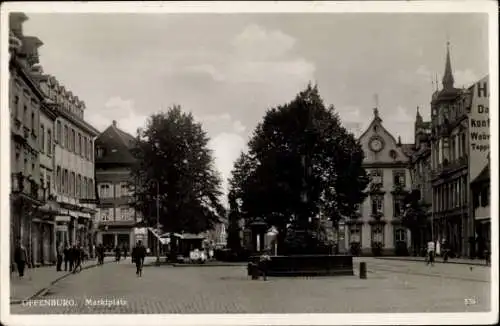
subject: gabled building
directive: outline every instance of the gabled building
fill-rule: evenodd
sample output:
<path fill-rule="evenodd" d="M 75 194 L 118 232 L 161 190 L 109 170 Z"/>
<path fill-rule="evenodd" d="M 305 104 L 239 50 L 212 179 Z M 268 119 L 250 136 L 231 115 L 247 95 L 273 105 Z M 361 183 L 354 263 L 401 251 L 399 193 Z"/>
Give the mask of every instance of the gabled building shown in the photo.
<path fill-rule="evenodd" d="M 96 176 L 99 199 L 99 207 L 98 221 L 99 229 L 97 237 L 98 243 L 101 243 L 109 250 L 117 246 L 126 246 L 130 249 L 134 246 L 136 239 L 136 232 L 141 235 L 141 239 L 146 245 L 147 241 L 144 235 L 135 228 L 136 223 L 142 219 L 138 211 L 137 213 L 132 205 L 134 201 L 133 192 L 131 185 L 136 184 L 130 178 L 131 167 L 135 164 L 135 159 L 131 152 L 135 143 L 134 137 L 118 128 L 116 121 L 112 121 L 114 122 L 96 138 Z"/>
<path fill-rule="evenodd" d="M 363 165 L 371 179 L 368 190 L 369 194 L 359 209 L 360 218 L 347 220 L 347 233 L 345 239 L 346 248 L 360 247 L 362 254 L 372 254 L 374 248 L 381 247 L 381 254 L 392 254 L 406 250 L 411 242 L 409 231 L 401 225 L 401 217 L 403 213 L 403 207 L 404 191 L 409 189 L 411 185 L 409 164 L 412 153 L 413 144 L 402 144 L 400 138 L 396 139 L 383 125 L 378 109 L 375 108 L 372 122 L 360 137 L 360 141 L 365 155 Z"/>

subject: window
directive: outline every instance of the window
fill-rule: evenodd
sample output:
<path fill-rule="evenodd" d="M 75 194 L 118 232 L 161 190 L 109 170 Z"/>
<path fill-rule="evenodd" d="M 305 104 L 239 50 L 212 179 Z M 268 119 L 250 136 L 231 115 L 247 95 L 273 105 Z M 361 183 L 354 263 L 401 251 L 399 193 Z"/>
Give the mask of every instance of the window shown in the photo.
<path fill-rule="evenodd" d="M 399 186 L 404 187 L 406 183 L 405 182 L 405 170 L 394 170 L 393 173 L 393 181 L 395 186 Z"/>
<path fill-rule="evenodd" d="M 100 147 L 98 147 L 96 148 L 97 154 L 97 158 L 102 158 L 104 155 L 104 149 Z"/>
<path fill-rule="evenodd" d="M 81 185 L 82 179 L 80 174 L 77 175 L 76 184 L 76 197 L 79 198 L 83 198 L 81 197 L 82 193 L 81 190 L 82 186 Z"/>
<path fill-rule="evenodd" d="M 87 198 L 88 184 L 88 179 L 85 177 L 83 177 L 83 181 L 82 190 L 81 196 L 84 198 Z"/>
<path fill-rule="evenodd" d="M 70 150 L 74 152 L 76 148 L 76 133 L 74 129 L 72 129 L 71 132 L 71 139 Z"/>
<path fill-rule="evenodd" d="M 64 128 L 64 132 L 63 145 L 64 148 L 68 149 L 69 143 L 69 130 L 67 125 L 65 125 Z"/>
<path fill-rule="evenodd" d="M 95 198 L 94 182 L 93 179 L 89 179 L 88 190 L 87 195 L 88 193 L 88 198 L 92 198 L 91 199 Z"/>
<path fill-rule="evenodd" d="M 383 174 L 381 170 L 373 170 L 371 174 L 372 182 L 372 183 L 377 184 L 383 184 Z"/>
<path fill-rule="evenodd" d="M 61 121 L 57 121 L 56 126 L 56 142 L 57 142 L 62 145 L 62 126 Z"/>
<path fill-rule="evenodd" d="M 74 172 L 71 172 L 70 189 L 70 194 L 73 196 L 75 196 L 76 192 L 76 177 Z"/>
<path fill-rule="evenodd" d="M 89 139 L 89 149 L 88 158 L 91 162 L 93 159 L 93 144 L 91 139 Z"/>
<path fill-rule="evenodd" d="M 31 131 L 33 135 L 37 135 L 35 133 L 35 114 L 33 111 L 31 114 Z"/>
<path fill-rule="evenodd" d="M 26 155 L 25 154 L 24 163 L 24 173 L 27 175 L 31 174 L 29 172 L 29 165 L 28 160 Z"/>
<path fill-rule="evenodd" d="M 101 208 L 100 210 L 101 220 L 104 221 L 109 221 L 113 219 L 112 216 L 112 208 Z"/>
<path fill-rule="evenodd" d="M 404 206 L 403 201 L 400 196 L 396 196 L 393 199 L 394 208 L 393 206 L 394 213 L 394 217 L 401 217 L 404 211 Z"/>
<path fill-rule="evenodd" d="M 19 97 L 17 96 L 15 96 L 14 98 L 13 109 L 12 107 L 13 117 L 15 118 L 19 117 L 18 116 Z"/>
<path fill-rule="evenodd" d="M 66 169 L 64 169 L 63 174 L 63 178 L 62 185 L 63 193 L 67 194 L 69 191 L 68 187 L 69 189 L 68 170 Z"/>
<path fill-rule="evenodd" d="M 383 197 L 379 196 L 372 196 L 372 204 L 371 202 L 372 215 L 378 214 L 379 213 L 383 213 Z"/>
<path fill-rule="evenodd" d="M 58 192 L 58 193 L 62 191 L 62 180 L 61 167 L 59 166 L 57 166 L 56 177 L 56 192 Z"/>
<path fill-rule="evenodd" d="M 76 154 L 79 155 L 81 154 L 81 150 L 82 146 L 81 145 L 82 141 L 82 137 L 80 133 L 78 133 L 78 140 L 76 146 Z"/>
<path fill-rule="evenodd" d="M 52 180 L 52 172 L 50 172 L 48 171 L 46 175 L 46 183 L 47 191 L 47 195 L 49 195 L 51 194 Z"/>
<path fill-rule="evenodd" d="M 48 155 L 52 155 L 52 134 L 51 129 L 48 129 L 47 132 L 47 153 Z"/>
<path fill-rule="evenodd" d="M 355 225 L 351 225 L 349 229 L 349 235 L 350 243 L 361 243 L 361 226 L 356 224 Z"/>
<path fill-rule="evenodd" d="M 88 146 L 87 137 L 84 137 L 84 141 L 83 139 L 84 145 L 84 153 L 81 154 L 83 154 L 82 157 L 87 158 L 88 152 Z"/>
<path fill-rule="evenodd" d="M 45 128 L 43 124 L 40 127 L 40 149 L 42 153 L 45 153 Z"/>
<path fill-rule="evenodd" d="M 395 232 L 395 241 L 398 242 L 406 242 L 406 230 L 402 229 L 396 229 Z"/>
<path fill-rule="evenodd" d="M 130 209 L 127 207 L 120 207 L 118 217 L 122 220 L 128 220 L 130 216 Z"/>
<path fill-rule="evenodd" d="M 489 194 L 490 190 L 489 187 L 485 187 L 481 190 L 480 197 L 480 203 L 481 207 L 485 207 L 489 206 Z"/>
<path fill-rule="evenodd" d="M 466 135 L 464 131 L 461 135 L 461 151 L 462 157 L 466 155 L 467 151 L 466 150 Z"/>
<path fill-rule="evenodd" d="M 100 184 L 99 187 L 99 194 L 100 198 L 111 198 L 113 197 L 112 190 L 111 186 L 108 184 Z"/>
<path fill-rule="evenodd" d="M 372 242 L 382 243 L 383 245 L 384 241 L 384 226 L 379 224 L 375 225 L 372 225 L 371 229 L 372 233 L 371 238 Z"/>
<path fill-rule="evenodd" d="M 23 105 L 23 112 L 24 110 L 23 115 L 24 123 L 26 124 L 28 121 L 29 116 L 28 115 L 28 109 L 26 105 Z"/>

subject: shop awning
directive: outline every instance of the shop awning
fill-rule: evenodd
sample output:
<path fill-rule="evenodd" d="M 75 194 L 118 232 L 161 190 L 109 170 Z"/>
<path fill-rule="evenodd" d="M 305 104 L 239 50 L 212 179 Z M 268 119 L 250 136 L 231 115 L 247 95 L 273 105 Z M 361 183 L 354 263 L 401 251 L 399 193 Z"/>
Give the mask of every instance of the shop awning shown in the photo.
<path fill-rule="evenodd" d="M 169 240 L 171 239 L 162 237 L 163 235 L 160 234 L 161 231 L 150 227 L 150 228 L 147 229 L 159 240 L 162 245 L 166 245 L 171 241 Z"/>

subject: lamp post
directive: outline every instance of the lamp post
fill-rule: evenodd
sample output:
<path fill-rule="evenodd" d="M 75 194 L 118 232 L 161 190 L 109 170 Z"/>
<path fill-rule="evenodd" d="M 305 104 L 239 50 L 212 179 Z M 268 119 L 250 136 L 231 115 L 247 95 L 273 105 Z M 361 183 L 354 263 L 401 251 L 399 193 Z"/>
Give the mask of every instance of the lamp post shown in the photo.
<path fill-rule="evenodd" d="M 155 180 L 156 184 L 156 226 L 158 231 L 160 228 L 159 217 L 160 213 L 159 204 L 159 184 L 158 180 Z M 157 250 L 156 265 L 160 265 L 160 236 L 159 234 L 157 241 L 156 252 Z"/>

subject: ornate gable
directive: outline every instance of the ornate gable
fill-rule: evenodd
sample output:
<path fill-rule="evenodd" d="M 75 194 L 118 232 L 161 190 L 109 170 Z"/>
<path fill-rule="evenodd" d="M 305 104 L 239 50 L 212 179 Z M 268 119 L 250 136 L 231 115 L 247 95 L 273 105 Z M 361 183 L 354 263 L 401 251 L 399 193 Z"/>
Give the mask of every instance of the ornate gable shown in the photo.
<path fill-rule="evenodd" d="M 365 155 L 364 164 L 379 164 L 408 163 L 410 158 L 407 152 L 408 144 L 401 144 L 400 139 L 396 140 L 392 134 L 384 127 L 377 108 L 374 108 L 374 118 L 364 133 L 360 137 L 360 141 Z"/>

